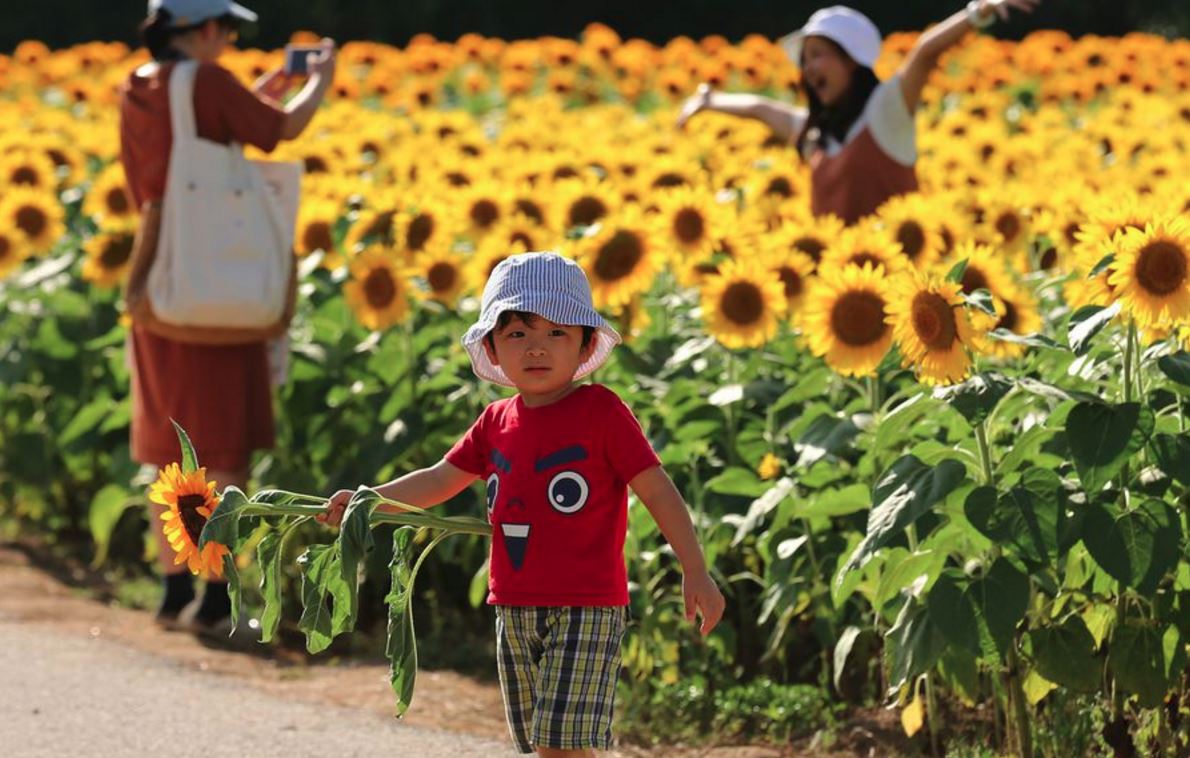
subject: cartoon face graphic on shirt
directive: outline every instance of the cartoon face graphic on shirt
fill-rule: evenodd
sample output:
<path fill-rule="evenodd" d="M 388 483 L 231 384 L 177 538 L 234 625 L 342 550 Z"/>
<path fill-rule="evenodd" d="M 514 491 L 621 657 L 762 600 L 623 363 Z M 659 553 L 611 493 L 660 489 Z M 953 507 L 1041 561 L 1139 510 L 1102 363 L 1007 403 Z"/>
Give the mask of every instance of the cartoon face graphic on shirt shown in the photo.
<path fill-rule="evenodd" d="M 491 460 L 494 469 L 486 480 L 486 494 L 489 522 L 495 523 L 492 518 L 498 506 L 501 512 L 500 530 L 507 555 L 513 570 L 523 567 L 528 548 L 535 510 L 547 505 L 554 512 L 567 516 L 578 514 L 586 506 L 590 493 L 588 481 L 577 465 L 589 459 L 588 450 L 581 445 L 573 445 L 547 454 L 534 460 L 532 472 L 514 471 L 513 463 L 498 450 L 492 449 Z"/>

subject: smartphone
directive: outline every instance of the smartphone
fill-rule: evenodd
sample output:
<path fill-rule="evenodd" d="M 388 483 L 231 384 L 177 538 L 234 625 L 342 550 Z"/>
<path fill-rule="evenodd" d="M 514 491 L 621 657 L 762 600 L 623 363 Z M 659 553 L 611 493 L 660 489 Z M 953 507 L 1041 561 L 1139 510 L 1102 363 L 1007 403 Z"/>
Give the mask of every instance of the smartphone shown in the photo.
<path fill-rule="evenodd" d="M 307 67 L 308 55 L 320 53 L 323 48 L 316 46 L 286 45 L 285 52 L 284 73 L 291 76 L 296 75 L 306 75 L 308 71 Z"/>

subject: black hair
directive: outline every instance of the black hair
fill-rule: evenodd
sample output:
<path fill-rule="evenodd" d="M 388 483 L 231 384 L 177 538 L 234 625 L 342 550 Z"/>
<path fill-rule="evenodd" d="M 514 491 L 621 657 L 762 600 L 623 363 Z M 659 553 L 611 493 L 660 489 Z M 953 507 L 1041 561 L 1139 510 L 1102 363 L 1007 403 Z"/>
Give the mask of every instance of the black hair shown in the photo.
<path fill-rule="evenodd" d="M 495 349 L 494 336 L 495 332 L 504 329 L 514 318 L 528 325 L 532 325 L 540 316 L 535 313 L 523 311 L 507 310 L 501 312 L 493 329 L 485 335 L 485 339 L 493 350 Z M 585 350 L 593 338 L 596 328 L 589 326 L 582 326 L 582 339 L 580 348 Z"/>
<path fill-rule="evenodd" d="M 832 137 L 838 142 L 844 142 L 848 131 L 862 114 L 869 98 L 880 82 L 872 68 L 857 64 L 852 74 L 851 83 L 836 105 L 826 106 L 811 87 L 805 87 L 809 108 L 808 117 L 795 143 L 799 154 L 804 155 L 807 142 L 821 149 L 825 149 L 827 137 Z M 842 57 L 853 60 L 839 44 L 828 38 L 824 38 Z"/>
<path fill-rule="evenodd" d="M 240 19 L 230 13 L 207 19 L 195 24 L 179 27 L 171 27 L 172 14 L 164 9 L 160 9 L 143 21 L 139 28 L 140 37 L 155 61 L 178 60 L 182 54 L 171 44 L 174 38 L 200 28 L 210 21 L 216 22 L 219 26 L 231 30 L 239 30 Z"/>

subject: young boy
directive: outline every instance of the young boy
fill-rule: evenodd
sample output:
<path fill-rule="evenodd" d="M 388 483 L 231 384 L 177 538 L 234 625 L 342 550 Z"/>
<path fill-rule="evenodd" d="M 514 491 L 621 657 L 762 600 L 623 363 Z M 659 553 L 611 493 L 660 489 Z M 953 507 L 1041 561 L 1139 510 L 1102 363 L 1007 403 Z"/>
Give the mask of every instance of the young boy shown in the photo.
<path fill-rule="evenodd" d="M 519 390 L 516 396 L 492 403 L 439 463 L 375 488 L 385 497 L 424 508 L 450 499 L 480 477 L 486 482 L 488 518 L 493 527 L 488 603 L 495 606 L 499 674 L 510 732 L 520 752 L 545 756 L 584 755 L 610 748 L 613 706 L 628 599 L 624 548 L 629 486 L 650 512 L 681 563 L 686 616 L 702 615 L 701 634 L 708 634 L 721 617 L 725 601 L 708 572 L 686 505 L 660 464 L 634 415 L 615 393 L 601 385 L 575 383 L 602 365 L 621 338 L 594 309 L 586 276 L 576 263 L 553 253 L 530 253 L 510 257 L 496 267 L 484 290 L 480 318 L 462 338 L 478 377 Z M 324 520 L 337 525 L 353 492 L 344 489 L 330 498 Z"/>

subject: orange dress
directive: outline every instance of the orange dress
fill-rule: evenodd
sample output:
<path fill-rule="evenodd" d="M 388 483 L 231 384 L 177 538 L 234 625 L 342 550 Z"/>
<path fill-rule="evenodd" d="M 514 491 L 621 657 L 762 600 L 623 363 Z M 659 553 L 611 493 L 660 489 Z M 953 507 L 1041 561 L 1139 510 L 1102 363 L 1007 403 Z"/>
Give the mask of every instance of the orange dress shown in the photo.
<path fill-rule="evenodd" d="M 271 448 L 275 441 L 271 388 L 265 343 L 223 346 L 182 343 L 155 335 L 133 324 L 128 345 L 131 368 L 131 453 L 135 461 L 162 466 L 180 459 L 177 439 L 169 420 L 177 420 L 189 433 L 201 464 L 210 469 L 239 471 L 246 468 L 253 450 Z M 163 198 L 172 140 L 167 86 L 173 63 L 164 63 L 158 67 L 141 67 L 121 87 L 120 118 L 121 159 L 129 186 L 138 207 L 147 202 L 158 202 Z M 239 83 L 230 72 L 211 62 L 199 65 L 194 84 L 194 107 L 198 137 L 224 144 L 250 144 L 270 152 L 280 139 L 286 114 L 274 103 L 263 100 Z"/>

